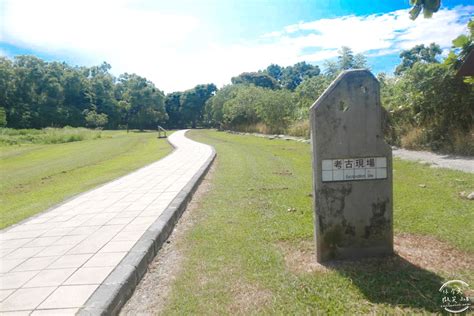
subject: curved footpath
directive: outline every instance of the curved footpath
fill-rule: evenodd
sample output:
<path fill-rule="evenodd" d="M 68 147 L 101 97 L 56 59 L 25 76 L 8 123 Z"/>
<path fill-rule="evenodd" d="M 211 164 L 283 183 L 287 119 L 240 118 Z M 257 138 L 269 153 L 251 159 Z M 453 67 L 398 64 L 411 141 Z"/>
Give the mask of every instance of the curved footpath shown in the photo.
<path fill-rule="evenodd" d="M 148 264 L 168 237 L 194 191 L 215 157 L 215 152 L 212 147 L 191 140 L 185 137 L 186 130 L 173 133 L 168 140 L 176 148 L 171 154 L 160 160 L 123 177 L 80 195 L 56 207 L 0 232 L 0 315 L 12 312 L 16 315 L 72 315 L 78 313 L 84 315 L 116 314 L 126 301 L 145 272 Z"/>

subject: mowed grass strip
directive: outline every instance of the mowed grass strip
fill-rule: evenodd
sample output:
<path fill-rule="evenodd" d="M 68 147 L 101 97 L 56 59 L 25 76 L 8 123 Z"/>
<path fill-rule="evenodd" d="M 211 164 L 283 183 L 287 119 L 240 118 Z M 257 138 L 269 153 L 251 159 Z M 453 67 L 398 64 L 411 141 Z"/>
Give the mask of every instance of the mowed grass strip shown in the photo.
<path fill-rule="evenodd" d="M 218 155 L 209 193 L 200 200 L 194 226 L 177 245 L 184 255 L 183 265 L 173 284 L 169 301 L 163 314 L 170 315 L 197 314 L 299 314 L 432 313 L 441 312 L 438 303 L 438 290 L 444 280 L 461 276 L 467 283 L 472 282 L 473 271 L 453 271 L 436 273 L 422 268 L 397 256 L 384 261 L 370 260 L 333 267 L 313 266 L 311 260 L 314 254 L 311 185 L 311 154 L 309 145 L 290 141 L 264 139 L 250 136 L 240 136 L 214 131 L 193 131 L 188 134 L 194 139 L 215 146 Z M 431 235 L 469 253 L 474 251 L 472 202 L 458 198 L 458 192 L 472 188 L 474 175 L 448 170 L 434 170 L 419 164 L 395 160 L 395 185 L 395 231 Z"/>
<path fill-rule="evenodd" d="M 1 174 L 0 193 L 0 229 L 11 225 L 48 208 L 70 197 L 128 173 L 163 157 L 170 153 L 172 148 L 165 139 L 157 139 L 157 133 L 147 132 L 102 131 L 100 138 L 56 144 L 26 144 L 0 147 L 0 170 Z"/>

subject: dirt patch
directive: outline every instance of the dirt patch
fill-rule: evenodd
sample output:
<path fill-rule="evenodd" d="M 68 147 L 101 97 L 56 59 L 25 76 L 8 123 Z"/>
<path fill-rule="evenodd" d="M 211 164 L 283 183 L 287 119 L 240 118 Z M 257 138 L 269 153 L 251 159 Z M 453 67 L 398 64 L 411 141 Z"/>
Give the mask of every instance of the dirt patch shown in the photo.
<path fill-rule="evenodd" d="M 286 187 L 261 187 L 259 188 L 248 188 L 248 191 L 272 191 L 287 190 L 290 188 Z"/>
<path fill-rule="evenodd" d="M 272 174 L 283 176 L 291 176 L 294 174 L 291 171 L 287 170 L 282 170 L 284 171 L 272 172 Z"/>
<path fill-rule="evenodd" d="M 459 250 L 445 242 L 440 241 L 433 237 L 408 234 L 397 234 L 394 239 L 394 247 L 397 255 L 412 264 L 421 268 L 435 272 L 451 273 L 454 271 L 472 270 L 474 267 L 474 255 Z M 359 261 L 333 262 L 323 265 L 316 262 L 316 257 L 314 241 L 305 240 L 295 244 L 281 241 L 277 245 L 284 256 L 287 268 L 294 273 L 299 274 L 299 273 L 328 272 L 334 267 L 354 266 L 359 264 L 376 263 L 382 259 L 378 258 L 358 260 Z"/>
<path fill-rule="evenodd" d="M 272 291 L 260 288 L 256 285 L 250 284 L 240 279 L 236 284 L 232 286 L 232 290 L 233 302 L 229 306 L 228 312 L 232 315 L 244 315 L 253 314 L 257 312 L 261 311 L 267 306 L 271 304 L 272 300 Z"/>
<path fill-rule="evenodd" d="M 411 234 L 400 234 L 395 237 L 394 243 L 395 249 L 399 256 L 412 263 L 425 269 L 437 272 L 450 272 L 464 270 L 474 269 L 474 255 L 461 251 L 446 243 L 429 236 L 419 236 Z"/>
<path fill-rule="evenodd" d="M 139 315 L 160 314 L 164 309 L 169 300 L 172 284 L 181 271 L 184 258 L 183 249 L 183 241 L 185 235 L 201 217 L 198 211 L 200 203 L 206 194 L 212 189 L 211 180 L 214 174 L 216 166 L 218 162 L 217 158 L 194 194 L 184 213 L 179 220 L 167 241 L 162 247 L 155 258 L 149 266 L 147 272 L 135 290 L 133 295 L 121 310 L 120 315 Z"/>
<path fill-rule="evenodd" d="M 314 241 L 304 240 L 299 242 L 296 246 L 294 244 L 287 242 L 279 242 L 278 247 L 282 252 L 285 258 L 286 265 L 288 269 L 294 273 L 300 274 L 301 273 L 324 272 L 331 271 L 323 265 L 319 264 L 316 260 L 316 253 L 315 248 Z"/>

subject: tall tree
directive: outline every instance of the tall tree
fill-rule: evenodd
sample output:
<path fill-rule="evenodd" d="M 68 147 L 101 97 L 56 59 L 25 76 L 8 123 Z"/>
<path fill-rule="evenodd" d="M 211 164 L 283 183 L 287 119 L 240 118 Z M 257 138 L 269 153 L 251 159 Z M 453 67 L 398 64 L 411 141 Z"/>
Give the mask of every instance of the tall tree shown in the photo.
<path fill-rule="evenodd" d="M 362 54 L 358 54 L 354 55 L 352 49 L 346 46 L 342 46 L 338 53 L 339 53 L 338 60 L 338 66 L 339 70 L 357 69 L 364 68 L 368 68 L 367 66 L 367 62 L 366 57 Z"/>
<path fill-rule="evenodd" d="M 329 60 L 326 60 L 324 63 L 325 70 L 324 73 L 327 77 L 332 78 L 336 77 L 339 73 L 341 71 L 337 62 Z"/>
<path fill-rule="evenodd" d="M 154 84 L 146 79 L 135 74 L 129 74 L 125 73 L 119 77 L 120 101 L 126 101 L 121 103 L 121 106 L 128 109 L 126 117 L 126 124 L 138 128 L 142 130 L 146 128 L 152 129 L 156 129 L 157 124 L 161 123 L 166 121 L 167 117 L 164 105 L 164 101 L 165 97 L 162 91 L 158 90 L 154 85 Z"/>
<path fill-rule="evenodd" d="M 283 67 L 280 66 L 276 64 L 272 64 L 268 66 L 265 71 L 268 75 L 275 79 L 278 82 L 280 82 L 282 78 L 283 71 Z"/>
<path fill-rule="evenodd" d="M 362 69 L 360 68 L 368 69 L 367 60 L 363 54 L 359 53 L 354 55 L 352 49 L 346 46 L 342 46 L 338 52 L 337 61 L 326 60 L 324 64 L 326 77 L 334 78 L 342 71 L 352 69 Z"/>
<path fill-rule="evenodd" d="M 428 47 L 423 44 L 414 46 L 414 47 L 408 50 L 403 50 L 400 54 L 400 58 L 402 58 L 401 64 L 397 66 L 395 70 L 395 74 L 399 75 L 408 69 L 412 68 L 414 64 L 418 62 L 429 63 L 439 63 L 436 57 L 442 53 L 440 46 L 432 42 Z"/>
<path fill-rule="evenodd" d="M 191 124 L 191 128 L 196 128 L 198 123 L 202 122 L 204 107 L 207 100 L 217 91 L 217 87 L 213 84 L 201 84 L 191 89 L 183 92 L 182 97 L 180 97 L 181 113 L 185 124 Z"/>
<path fill-rule="evenodd" d="M 354 65 L 354 55 L 352 49 L 346 46 L 342 46 L 340 50 L 337 52 L 339 53 L 338 60 L 339 69 L 341 70 L 345 70 L 352 69 Z"/>
<path fill-rule="evenodd" d="M 115 127 L 118 125 L 120 118 L 117 111 L 117 102 L 114 91 L 115 85 L 115 79 L 109 72 L 111 66 L 105 62 L 98 66 L 91 67 L 89 72 L 90 84 L 89 90 L 92 101 L 92 105 L 96 108 L 98 113 L 105 113 L 108 118 L 109 127 Z M 93 108 L 89 109 L 93 111 Z"/>
<path fill-rule="evenodd" d="M 183 126 L 181 114 L 181 98 L 183 94 L 182 92 L 174 92 L 167 95 L 165 101 L 165 107 L 168 117 L 167 128 L 178 128 Z"/>
<path fill-rule="evenodd" d="M 282 72 L 281 81 L 282 86 L 290 90 L 294 90 L 305 78 L 309 78 L 320 75 L 320 70 L 319 66 L 309 64 L 303 61 L 295 64 L 292 66 L 285 67 Z"/>

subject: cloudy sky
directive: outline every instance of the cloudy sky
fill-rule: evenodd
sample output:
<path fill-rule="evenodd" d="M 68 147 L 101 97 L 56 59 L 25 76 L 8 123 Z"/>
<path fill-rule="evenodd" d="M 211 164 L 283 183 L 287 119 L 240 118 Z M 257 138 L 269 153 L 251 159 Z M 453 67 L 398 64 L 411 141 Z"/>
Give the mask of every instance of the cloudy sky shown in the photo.
<path fill-rule="evenodd" d="M 474 15 L 472 0 L 443 0 L 441 10 L 430 19 L 419 18 L 415 22 L 408 19 L 408 0 L 168 0 L 0 0 L 0 55 L 11 57 L 20 54 L 32 54 L 47 60 L 65 61 L 73 65 L 96 65 L 105 60 L 112 65 L 112 72 L 117 75 L 124 72 L 135 73 L 146 77 L 167 93 L 190 88 L 199 83 L 214 83 L 220 86 L 229 82 L 231 77 L 245 71 L 255 71 L 273 63 L 285 66 L 301 61 L 322 65 L 324 60 L 334 58 L 341 46 L 349 46 L 356 52 L 365 54 L 373 71 L 377 73 L 381 71 L 391 72 L 398 63 L 400 50 L 410 48 L 416 44 L 437 42 L 446 52 L 451 45 L 451 40 L 465 31 L 468 19 Z"/>

